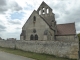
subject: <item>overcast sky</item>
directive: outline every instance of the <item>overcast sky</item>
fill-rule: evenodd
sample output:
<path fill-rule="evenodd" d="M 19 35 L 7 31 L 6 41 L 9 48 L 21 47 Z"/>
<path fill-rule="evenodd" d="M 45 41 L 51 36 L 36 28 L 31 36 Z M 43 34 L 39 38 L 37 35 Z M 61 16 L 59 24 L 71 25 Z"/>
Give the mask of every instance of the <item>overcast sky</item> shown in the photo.
<path fill-rule="evenodd" d="M 42 2 L 43 1 L 47 3 L 53 10 L 54 15 L 55 13 L 55 18 L 57 22 L 57 24 L 71 23 L 75 22 L 76 26 L 76 32 L 79 33 L 80 33 L 80 0 L 0 0 L 0 37 L 5 38 L 3 39 L 10 38 L 15 38 L 20 39 L 20 36 L 22 27 L 29 17 L 35 8 L 36 11 L 37 9 L 40 5 Z"/>

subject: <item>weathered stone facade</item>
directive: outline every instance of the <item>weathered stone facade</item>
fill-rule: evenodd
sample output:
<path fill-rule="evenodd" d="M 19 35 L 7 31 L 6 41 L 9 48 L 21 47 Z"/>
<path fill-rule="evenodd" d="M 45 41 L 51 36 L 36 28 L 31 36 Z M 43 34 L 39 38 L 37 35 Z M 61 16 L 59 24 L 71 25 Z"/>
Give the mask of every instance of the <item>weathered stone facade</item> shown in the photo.
<path fill-rule="evenodd" d="M 56 24 L 55 15 L 52 11 L 52 9 L 44 2 L 42 2 L 42 3 L 37 10 L 38 11 L 34 10 L 33 12 L 30 17 L 29 17 L 27 21 L 22 28 L 22 32 L 20 36 L 20 40 L 25 41 L 24 43 L 26 44 L 22 46 L 24 46 L 22 49 L 21 45 L 18 47 L 16 48 L 19 48 L 23 50 L 34 52 L 41 53 L 51 54 L 61 57 L 66 57 L 75 59 L 75 58 L 77 59 L 78 58 L 79 44 L 78 38 L 76 34 L 75 23 L 59 24 L 58 25 Z M 22 41 L 21 44 L 23 43 Z M 29 41 L 30 40 L 32 41 Z"/>
<path fill-rule="evenodd" d="M 53 13 L 51 8 L 44 2 L 42 2 L 42 3 L 36 12 L 36 10 L 33 11 L 33 12 L 30 17 L 29 17 L 27 21 L 22 28 L 22 31 L 20 37 L 20 41 L 16 40 L 1 40 L 0 42 L 0 46 L 2 47 L 15 48 L 20 49 L 25 51 L 29 51 L 39 53 L 51 54 L 57 56 L 61 57 L 65 57 L 74 59 L 78 59 L 79 43 L 78 38 L 76 34 L 75 24 L 74 23 L 64 24 L 57 25 L 55 19 L 55 14 Z"/>
<path fill-rule="evenodd" d="M 54 14 L 52 13 L 52 9 L 43 2 L 42 5 L 39 7 L 39 9 L 36 11 L 34 10 L 33 12 L 25 24 L 24 24 L 24 26 L 22 27 L 22 33 L 21 33 L 21 37 L 20 38 L 21 38 L 21 40 L 36 40 L 35 38 L 38 38 L 37 40 L 54 40 L 54 34 L 56 33 L 54 31 L 56 30 L 56 27 L 53 27 L 53 26 L 56 26 L 56 21 L 55 21 Z M 50 23 L 50 25 L 52 25 L 50 28 L 49 23 Z M 47 21 L 44 20 L 45 17 Z M 49 11 L 47 12 L 47 8 Z M 34 36 L 37 35 L 37 37 Z M 51 29 L 52 26 L 53 28 Z M 48 21 L 49 19 L 50 21 Z M 52 29 L 54 29 L 54 31 Z M 25 31 L 24 33 L 23 31 Z M 49 22 L 49 23 L 46 22 Z M 35 32 L 35 31 L 37 31 Z M 31 36 L 33 36 L 31 37 Z M 33 38 L 31 39 L 31 38 Z M 43 11 L 44 11 L 44 12 Z M 55 23 L 55 24 L 54 23 Z"/>
<path fill-rule="evenodd" d="M 20 40 L 58 40 L 61 39 L 59 40 L 72 41 L 70 40 L 74 41 L 75 39 L 76 33 L 75 24 L 74 23 L 64 24 L 57 25 L 55 19 L 55 14 L 53 13 L 51 8 L 44 2 L 42 2 L 42 3 L 36 12 L 36 10 L 33 11 L 31 15 L 28 19 L 27 21 L 22 28 L 22 32 L 20 36 Z"/>

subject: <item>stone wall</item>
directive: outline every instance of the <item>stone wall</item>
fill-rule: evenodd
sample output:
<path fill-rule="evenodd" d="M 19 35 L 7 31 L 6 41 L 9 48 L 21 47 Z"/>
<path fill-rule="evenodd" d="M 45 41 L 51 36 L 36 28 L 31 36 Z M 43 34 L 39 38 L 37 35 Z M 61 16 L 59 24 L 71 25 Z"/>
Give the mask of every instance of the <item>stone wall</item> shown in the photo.
<path fill-rule="evenodd" d="M 64 35 L 66 36 L 56 36 L 56 40 L 59 41 L 70 42 L 78 42 L 78 36 L 76 35 L 66 35 L 68 36 Z"/>
<path fill-rule="evenodd" d="M 69 58 L 76 59 L 78 58 L 78 54 L 79 48 L 78 42 L 68 42 L 54 41 L 3 41 L 5 40 L 2 41 L 1 39 L 0 44 L 1 47 L 16 48 L 19 49 L 26 51 L 29 51 L 39 53 L 44 53 L 58 56 L 59 57 L 65 57 Z"/>

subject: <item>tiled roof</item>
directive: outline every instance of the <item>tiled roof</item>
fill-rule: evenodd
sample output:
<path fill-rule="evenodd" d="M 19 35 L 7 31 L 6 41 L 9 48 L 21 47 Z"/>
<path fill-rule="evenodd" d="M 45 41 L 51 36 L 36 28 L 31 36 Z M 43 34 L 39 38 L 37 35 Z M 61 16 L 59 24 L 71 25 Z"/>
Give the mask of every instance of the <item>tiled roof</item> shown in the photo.
<path fill-rule="evenodd" d="M 57 25 L 57 35 L 71 35 L 76 34 L 75 25 L 75 23 L 70 23 L 66 24 L 61 24 Z"/>

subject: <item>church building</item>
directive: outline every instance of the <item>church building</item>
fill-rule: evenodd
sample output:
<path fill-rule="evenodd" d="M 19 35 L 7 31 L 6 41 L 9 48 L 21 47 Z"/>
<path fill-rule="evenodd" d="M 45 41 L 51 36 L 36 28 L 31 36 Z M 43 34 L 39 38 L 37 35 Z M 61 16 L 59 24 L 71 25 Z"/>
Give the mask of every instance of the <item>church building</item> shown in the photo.
<path fill-rule="evenodd" d="M 20 40 L 26 40 L 24 41 L 31 40 L 40 40 L 38 41 L 42 40 L 40 41 L 48 40 L 52 40 L 57 41 L 55 40 L 59 41 L 57 40 L 62 41 L 75 41 L 77 37 L 76 38 L 76 34 L 75 23 L 71 23 L 61 24 L 56 24 L 55 15 L 52 11 L 52 9 L 44 2 L 42 2 L 42 3 L 37 10 L 38 11 L 34 10 L 26 22 L 22 28 L 22 31 L 20 36 Z"/>

